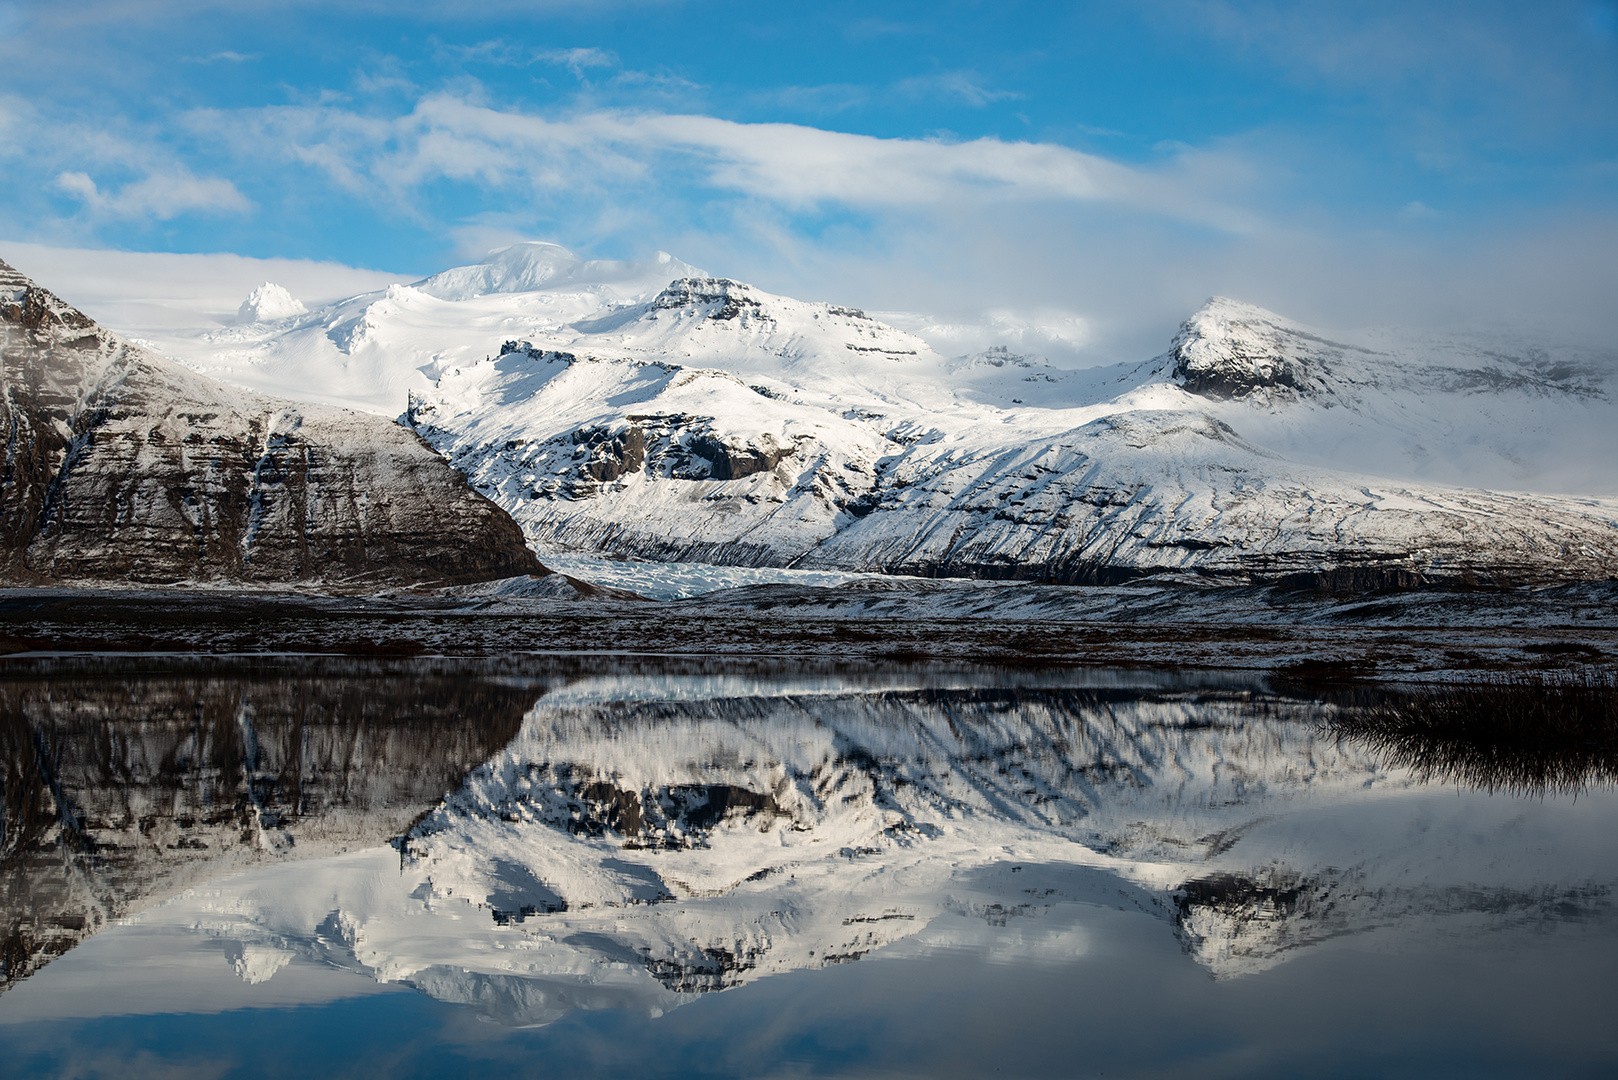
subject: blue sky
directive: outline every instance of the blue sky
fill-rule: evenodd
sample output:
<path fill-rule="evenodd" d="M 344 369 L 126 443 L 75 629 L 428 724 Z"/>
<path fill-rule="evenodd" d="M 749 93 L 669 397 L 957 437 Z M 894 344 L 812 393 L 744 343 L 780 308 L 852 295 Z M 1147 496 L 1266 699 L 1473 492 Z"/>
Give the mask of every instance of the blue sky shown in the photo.
<path fill-rule="evenodd" d="M 517 238 L 550 239 L 595 257 L 638 257 L 657 249 L 774 291 L 890 309 L 1075 313 L 1094 327 L 1094 360 L 1141 349 L 1210 293 L 1238 296 L 1327 326 L 1505 320 L 1599 342 L 1618 324 L 1618 1 L 1336 3 L 1206 0 L 1070 3 L 827 3 L 786 5 L 670 0 L 449 5 L 416 2 L 0 1 L 0 239 L 77 247 L 318 259 L 409 274 L 431 272 Z"/>

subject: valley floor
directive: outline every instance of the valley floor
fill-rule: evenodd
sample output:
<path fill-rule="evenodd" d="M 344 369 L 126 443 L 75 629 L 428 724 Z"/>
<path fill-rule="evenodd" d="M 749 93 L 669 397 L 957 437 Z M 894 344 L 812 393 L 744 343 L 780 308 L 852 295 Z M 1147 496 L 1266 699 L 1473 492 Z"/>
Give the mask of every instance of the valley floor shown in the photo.
<path fill-rule="evenodd" d="M 392 593 L 361 597 L 202 589 L 133 591 L 58 588 L 0 590 L 0 654 L 13 664 L 34 655 L 82 652 L 494 656 L 529 652 L 792 658 L 857 663 L 940 660 L 1008 665 L 1071 665 L 1243 671 L 1302 681 L 1464 679 L 1485 673 L 1609 670 L 1618 662 L 1618 581 L 1509 592 L 1423 590 L 1342 597 L 1268 588 L 1212 588 L 1186 583 L 1096 588 L 966 582 L 865 581 L 839 586 L 755 585 L 679 601 L 511 595 L 497 583 L 478 595 Z"/>

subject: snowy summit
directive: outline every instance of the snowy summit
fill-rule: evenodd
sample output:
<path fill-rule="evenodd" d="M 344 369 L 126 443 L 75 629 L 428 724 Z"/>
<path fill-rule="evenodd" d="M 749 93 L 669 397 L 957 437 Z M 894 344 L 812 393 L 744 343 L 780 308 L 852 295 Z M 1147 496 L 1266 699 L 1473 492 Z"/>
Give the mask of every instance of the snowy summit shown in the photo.
<path fill-rule="evenodd" d="M 251 292 L 238 309 L 236 322 L 240 324 L 269 323 L 306 313 L 306 307 L 285 288 L 275 283 L 266 282 Z"/>

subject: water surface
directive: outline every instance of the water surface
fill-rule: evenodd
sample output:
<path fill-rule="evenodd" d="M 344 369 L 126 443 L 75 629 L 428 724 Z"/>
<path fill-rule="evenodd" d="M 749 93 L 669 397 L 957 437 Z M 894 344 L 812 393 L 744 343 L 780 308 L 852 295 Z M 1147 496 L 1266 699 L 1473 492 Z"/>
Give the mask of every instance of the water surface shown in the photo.
<path fill-rule="evenodd" d="M 1618 954 L 1618 799 L 1604 786 L 1533 798 L 1422 778 L 1382 747 L 1336 738 L 1325 724 L 1371 694 L 1292 692 L 1242 680 L 1131 673 L 560 658 L 480 661 L 100 660 L 9 665 L 0 681 L 4 798 L 0 1051 L 17 1075 L 458 1075 L 1110 1075 L 1608 1075 L 1618 1059 L 1605 991 Z"/>

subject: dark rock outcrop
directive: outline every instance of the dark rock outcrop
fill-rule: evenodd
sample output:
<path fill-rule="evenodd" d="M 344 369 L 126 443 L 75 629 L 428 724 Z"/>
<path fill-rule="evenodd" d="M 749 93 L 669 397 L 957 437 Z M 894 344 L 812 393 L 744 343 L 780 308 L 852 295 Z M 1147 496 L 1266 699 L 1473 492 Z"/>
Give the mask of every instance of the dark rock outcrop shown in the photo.
<path fill-rule="evenodd" d="M 628 473 L 639 471 L 645 462 L 646 440 L 641 428 L 632 424 L 614 434 L 600 428 L 576 432 L 573 437 L 576 443 L 591 447 L 591 455 L 583 467 L 586 474 L 598 481 L 609 482 L 616 480 Z"/>
<path fill-rule="evenodd" d="M 1215 297 L 1182 325 L 1171 346 L 1169 376 L 1188 392 L 1213 399 L 1240 399 L 1256 396 L 1329 398 L 1342 389 L 1341 369 L 1351 354 L 1369 355 L 1366 350 L 1320 338 L 1288 324 L 1263 309 Z"/>
<path fill-rule="evenodd" d="M 725 440 L 706 434 L 694 434 L 689 441 L 690 450 L 710 463 L 709 478 L 722 481 L 733 480 L 774 469 L 779 462 L 794 452 L 790 444 L 783 444 L 766 432 L 759 443 L 749 442 L 739 445 L 733 440 Z"/>
<path fill-rule="evenodd" d="M 683 278 L 672 282 L 651 301 L 653 310 L 675 310 L 715 304 L 720 305 L 708 317 L 717 320 L 731 320 L 743 316 L 766 317 L 763 306 L 750 287 L 742 283 L 722 278 Z"/>
<path fill-rule="evenodd" d="M 474 491 L 415 433 L 381 417 L 262 396 L 201 377 L 118 337 L 0 261 L 0 582 L 68 581 L 306 583 L 345 589 L 394 585 L 460 583 L 547 572 L 524 543 L 521 531 L 506 513 Z"/>

